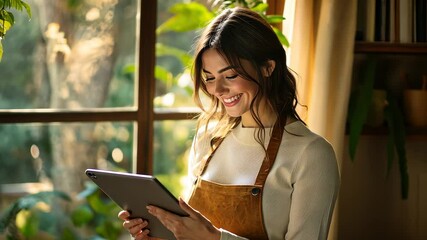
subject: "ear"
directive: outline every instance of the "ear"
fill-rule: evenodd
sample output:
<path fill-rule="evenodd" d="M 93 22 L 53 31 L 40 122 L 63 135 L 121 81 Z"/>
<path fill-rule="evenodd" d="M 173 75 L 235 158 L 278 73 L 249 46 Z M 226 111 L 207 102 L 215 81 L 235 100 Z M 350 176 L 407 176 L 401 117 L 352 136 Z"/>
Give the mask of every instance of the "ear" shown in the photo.
<path fill-rule="evenodd" d="M 268 60 L 266 66 L 262 68 L 263 74 L 265 77 L 269 77 L 271 75 L 275 68 L 275 61 L 273 60 Z"/>

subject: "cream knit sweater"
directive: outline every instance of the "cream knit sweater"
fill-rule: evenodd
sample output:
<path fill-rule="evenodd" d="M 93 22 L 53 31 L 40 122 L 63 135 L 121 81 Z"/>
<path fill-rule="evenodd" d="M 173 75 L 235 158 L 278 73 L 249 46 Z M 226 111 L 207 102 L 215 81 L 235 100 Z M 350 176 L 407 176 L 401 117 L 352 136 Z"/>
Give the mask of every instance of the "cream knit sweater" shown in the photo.
<path fill-rule="evenodd" d="M 263 194 L 263 216 L 267 232 L 270 240 L 288 239 L 297 240 L 326 239 L 328 232 L 332 214 L 340 183 L 339 174 L 335 154 L 331 146 L 326 140 L 310 131 L 302 122 L 296 121 L 286 126 L 279 151 L 274 164 L 267 178 Z M 214 155 L 202 178 L 211 181 L 224 184 L 254 184 L 258 172 L 265 154 L 263 149 L 254 139 L 255 128 L 243 128 L 240 124 L 226 137 Z M 189 168 L 189 177 L 194 180 L 194 171 L 199 165 L 200 160 L 210 151 L 209 137 L 202 137 L 204 133 L 198 133 L 198 144 L 193 143 L 193 148 L 190 155 Z M 222 229 L 221 240 L 245 239 Z M 271 133 L 271 129 L 266 129 L 266 139 L 265 146 L 267 146 Z"/>

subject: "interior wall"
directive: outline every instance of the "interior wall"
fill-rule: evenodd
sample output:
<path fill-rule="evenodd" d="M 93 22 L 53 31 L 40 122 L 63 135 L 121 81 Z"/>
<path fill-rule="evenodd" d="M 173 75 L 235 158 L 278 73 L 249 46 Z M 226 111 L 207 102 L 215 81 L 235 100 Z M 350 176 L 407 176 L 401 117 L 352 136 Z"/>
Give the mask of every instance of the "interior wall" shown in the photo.
<path fill-rule="evenodd" d="M 388 177 L 386 176 L 387 156 L 386 149 L 387 139 L 386 135 L 363 135 L 360 140 L 354 162 L 350 160 L 348 152 L 348 137 L 346 141 L 342 166 L 342 184 L 339 197 L 338 238 L 343 240 L 362 239 L 416 240 L 427 239 L 427 136 L 408 136 L 407 141 L 407 154 L 409 175 L 410 179 L 408 199 L 402 200 L 400 194 L 400 177 L 396 158 Z"/>

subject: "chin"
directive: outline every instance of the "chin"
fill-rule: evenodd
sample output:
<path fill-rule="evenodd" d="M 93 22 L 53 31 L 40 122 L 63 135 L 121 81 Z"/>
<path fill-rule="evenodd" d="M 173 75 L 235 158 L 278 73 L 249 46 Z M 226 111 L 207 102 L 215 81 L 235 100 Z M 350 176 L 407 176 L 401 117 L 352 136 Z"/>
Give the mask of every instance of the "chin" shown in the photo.
<path fill-rule="evenodd" d="M 230 117 L 236 117 L 234 118 L 241 117 L 242 117 L 245 112 L 238 111 L 240 112 L 234 111 L 226 111 L 227 113 Z"/>

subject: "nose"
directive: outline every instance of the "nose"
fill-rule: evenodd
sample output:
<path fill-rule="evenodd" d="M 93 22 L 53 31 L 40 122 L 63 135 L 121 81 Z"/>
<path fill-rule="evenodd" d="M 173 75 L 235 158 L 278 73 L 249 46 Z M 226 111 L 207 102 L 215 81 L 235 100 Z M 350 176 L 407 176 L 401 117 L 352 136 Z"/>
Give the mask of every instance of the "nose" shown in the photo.
<path fill-rule="evenodd" d="M 228 89 L 225 83 L 224 79 L 221 78 L 216 81 L 215 82 L 215 92 L 214 92 L 216 96 L 220 96 L 224 94 L 225 92 L 226 94 L 227 89 Z"/>

